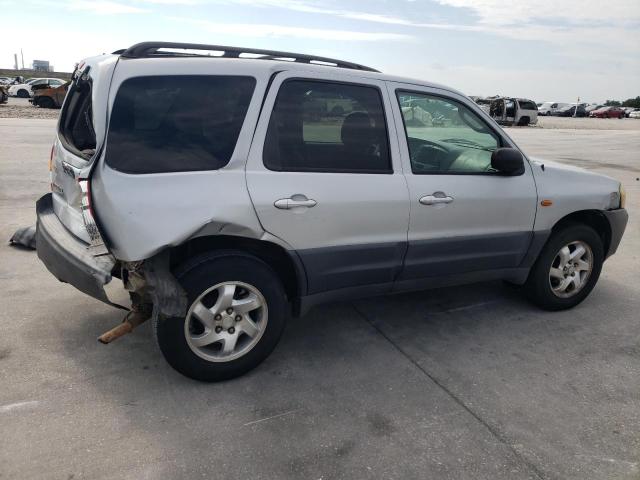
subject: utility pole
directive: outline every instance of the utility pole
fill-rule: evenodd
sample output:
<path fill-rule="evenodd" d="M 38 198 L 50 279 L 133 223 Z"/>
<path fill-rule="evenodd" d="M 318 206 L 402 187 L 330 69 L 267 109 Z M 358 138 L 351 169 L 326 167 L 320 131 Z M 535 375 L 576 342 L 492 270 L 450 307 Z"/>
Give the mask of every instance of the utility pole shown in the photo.
<path fill-rule="evenodd" d="M 577 116 L 577 112 L 578 106 L 580 102 L 580 98 L 578 95 L 574 111 L 573 117 L 575 118 Z"/>
<path fill-rule="evenodd" d="M 22 68 L 24 71 L 24 57 L 22 47 L 21 50 L 21 54 L 22 64 Z"/>
<path fill-rule="evenodd" d="M 14 69 L 17 70 L 18 70 L 19 67 L 17 53 L 14 53 Z"/>

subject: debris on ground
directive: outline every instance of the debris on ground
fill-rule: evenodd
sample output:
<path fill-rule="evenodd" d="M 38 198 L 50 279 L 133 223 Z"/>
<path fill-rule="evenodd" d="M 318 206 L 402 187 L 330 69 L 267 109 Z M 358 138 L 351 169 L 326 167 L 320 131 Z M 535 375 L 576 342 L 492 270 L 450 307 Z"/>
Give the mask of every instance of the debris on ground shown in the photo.
<path fill-rule="evenodd" d="M 36 250 L 36 230 L 35 226 L 30 226 L 28 227 L 23 227 L 17 230 L 9 240 L 9 244 L 13 246 L 21 246 L 29 249 Z"/>

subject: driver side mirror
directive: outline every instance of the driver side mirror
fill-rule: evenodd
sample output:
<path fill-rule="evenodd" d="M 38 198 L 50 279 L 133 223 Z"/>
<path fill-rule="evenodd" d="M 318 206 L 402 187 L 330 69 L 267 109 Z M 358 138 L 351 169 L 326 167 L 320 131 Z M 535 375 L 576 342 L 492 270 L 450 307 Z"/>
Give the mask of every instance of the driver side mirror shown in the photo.
<path fill-rule="evenodd" d="M 522 153 L 518 150 L 513 148 L 499 148 L 494 150 L 491 157 L 491 167 L 501 173 L 512 176 L 521 175 L 524 171 L 524 161 Z"/>

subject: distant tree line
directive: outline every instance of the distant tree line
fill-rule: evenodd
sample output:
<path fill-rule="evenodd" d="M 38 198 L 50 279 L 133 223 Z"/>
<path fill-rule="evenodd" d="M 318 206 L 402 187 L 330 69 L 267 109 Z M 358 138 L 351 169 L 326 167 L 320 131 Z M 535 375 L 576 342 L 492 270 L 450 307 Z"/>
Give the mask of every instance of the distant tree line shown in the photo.
<path fill-rule="evenodd" d="M 622 101 L 614 100 L 608 100 L 605 102 L 605 106 L 616 106 L 629 107 L 640 108 L 640 96 L 635 97 L 637 98 L 631 98 L 621 102 Z"/>

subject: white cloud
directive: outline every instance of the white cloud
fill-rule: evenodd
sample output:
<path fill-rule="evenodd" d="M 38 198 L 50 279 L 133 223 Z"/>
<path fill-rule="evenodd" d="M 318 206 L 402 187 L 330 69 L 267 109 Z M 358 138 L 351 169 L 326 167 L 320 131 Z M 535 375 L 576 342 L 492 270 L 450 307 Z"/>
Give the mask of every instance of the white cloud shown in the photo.
<path fill-rule="evenodd" d="M 72 0 L 66 3 L 67 8 L 73 10 L 90 12 L 95 14 L 104 15 L 139 13 L 145 12 L 145 10 L 141 8 L 125 4 L 114 2 L 107 0 Z"/>
<path fill-rule="evenodd" d="M 640 20 L 640 2 L 636 0 L 542 0 L 531 1 L 527 0 L 515 0 L 511 1 L 499 0 L 435 0 L 440 4 L 471 9 L 479 16 L 482 23 L 492 25 L 518 24 L 535 19 L 561 20 L 576 23 L 627 22 L 636 22 Z"/>
<path fill-rule="evenodd" d="M 213 33 L 231 35 L 242 37 L 286 37 L 341 41 L 403 41 L 412 40 L 412 36 L 404 34 L 380 32 L 368 32 L 332 29 L 325 29 L 268 24 L 238 23 L 219 23 L 202 20 L 179 18 L 173 18 L 176 20 L 196 24 Z"/>
<path fill-rule="evenodd" d="M 580 97 L 581 101 L 594 102 L 602 102 L 609 98 L 624 99 L 636 94 L 629 87 L 628 79 L 623 76 L 612 76 L 605 71 L 576 72 L 569 70 L 557 70 L 550 74 L 548 70 L 530 69 L 498 69 L 475 65 L 464 65 L 445 68 L 432 66 L 405 65 L 407 74 L 419 78 L 427 79 L 431 78 L 460 90 L 468 95 L 514 95 L 532 99 L 536 101 L 550 101 L 571 102 Z"/>

